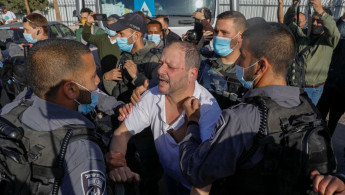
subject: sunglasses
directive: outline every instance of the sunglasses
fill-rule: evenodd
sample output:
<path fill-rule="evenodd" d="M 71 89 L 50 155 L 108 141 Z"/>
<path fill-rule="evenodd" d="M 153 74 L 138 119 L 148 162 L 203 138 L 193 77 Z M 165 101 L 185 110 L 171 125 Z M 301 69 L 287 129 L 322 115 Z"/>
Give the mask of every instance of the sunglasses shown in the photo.
<path fill-rule="evenodd" d="M 24 22 L 22 23 L 29 22 L 35 25 L 36 26 L 40 26 L 38 24 L 30 20 L 25 17 L 23 17 L 22 21 Z"/>
<path fill-rule="evenodd" d="M 315 21 L 319 24 L 323 24 L 322 23 L 321 19 L 312 19 L 312 23 L 316 22 Z"/>

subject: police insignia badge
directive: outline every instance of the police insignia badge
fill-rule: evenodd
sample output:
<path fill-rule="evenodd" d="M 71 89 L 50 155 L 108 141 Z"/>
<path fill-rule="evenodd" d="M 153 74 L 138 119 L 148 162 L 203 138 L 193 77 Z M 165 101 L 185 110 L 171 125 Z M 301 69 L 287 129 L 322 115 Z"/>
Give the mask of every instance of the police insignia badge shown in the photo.
<path fill-rule="evenodd" d="M 105 176 L 101 171 L 97 170 L 90 170 L 92 171 L 87 171 L 82 173 L 81 176 L 81 181 L 83 189 L 83 194 L 86 195 L 103 195 L 105 191 L 106 187 L 106 181 Z"/>
<path fill-rule="evenodd" d="M 225 125 L 225 121 L 222 115 L 220 115 L 220 117 L 217 122 L 215 126 L 215 127 L 211 133 L 209 140 L 210 143 L 212 143 L 212 142 L 216 136 L 218 131 L 224 127 Z"/>

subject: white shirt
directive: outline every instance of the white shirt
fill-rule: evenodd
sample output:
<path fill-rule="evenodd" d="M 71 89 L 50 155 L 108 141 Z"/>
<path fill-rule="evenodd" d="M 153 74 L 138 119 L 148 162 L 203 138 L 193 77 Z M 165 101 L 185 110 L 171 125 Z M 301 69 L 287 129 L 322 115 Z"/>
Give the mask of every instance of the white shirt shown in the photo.
<path fill-rule="evenodd" d="M 166 174 L 178 181 L 189 188 L 181 173 L 179 165 L 179 146 L 167 131 L 172 128 L 172 129 L 176 130 L 184 123 L 185 113 L 184 111 L 172 125 L 166 124 L 166 117 L 165 102 L 165 95 L 159 92 L 158 87 L 157 86 L 145 92 L 140 101 L 133 107 L 132 112 L 125 121 L 125 125 L 132 135 L 141 132 L 145 127 L 150 126 L 154 137 L 156 149 L 160 159 L 163 168 Z M 200 110 L 200 119 L 199 121 L 201 138 L 203 142 L 208 139 L 221 113 L 221 110 L 215 98 L 203 87 L 196 82 L 195 83 L 195 89 L 193 95 L 194 97 L 198 98 L 201 105 Z"/>
<path fill-rule="evenodd" d="M 16 17 L 14 13 L 10 11 L 6 11 L 8 12 L 6 14 L 2 13 L 2 18 L 6 21 L 5 24 L 8 24 L 8 21 L 14 20 Z"/>
<path fill-rule="evenodd" d="M 110 41 L 110 42 L 113 46 L 116 42 L 116 39 L 112 40 L 108 34 L 108 37 Z"/>

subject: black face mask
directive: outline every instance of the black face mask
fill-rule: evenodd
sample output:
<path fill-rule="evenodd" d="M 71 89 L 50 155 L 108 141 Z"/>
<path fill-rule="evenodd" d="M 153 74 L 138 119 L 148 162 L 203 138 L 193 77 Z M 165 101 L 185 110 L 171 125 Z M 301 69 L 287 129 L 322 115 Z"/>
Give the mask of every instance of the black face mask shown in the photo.
<path fill-rule="evenodd" d="M 320 35 L 323 31 L 323 27 L 321 26 L 317 26 L 313 25 L 312 28 L 311 33 L 314 35 Z"/>

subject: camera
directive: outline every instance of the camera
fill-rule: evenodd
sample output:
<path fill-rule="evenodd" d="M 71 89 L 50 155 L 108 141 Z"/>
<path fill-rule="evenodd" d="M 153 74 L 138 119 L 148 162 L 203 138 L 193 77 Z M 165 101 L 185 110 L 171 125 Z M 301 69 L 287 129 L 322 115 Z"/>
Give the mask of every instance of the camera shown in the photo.
<path fill-rule="evenodd" d="M 188 30 L 186 34 L 186 41 L 190 42 L 194 42 L 194 41 L 198 40 L 198 35 L 196 31 L 194 30 Z"/>
<path fill-rule="evenodd" d="M 94 20 L 102 21 L 106 21 L 107 19 L 107 18 L 106 14 L 94 14 L 93 16 Z"/>

